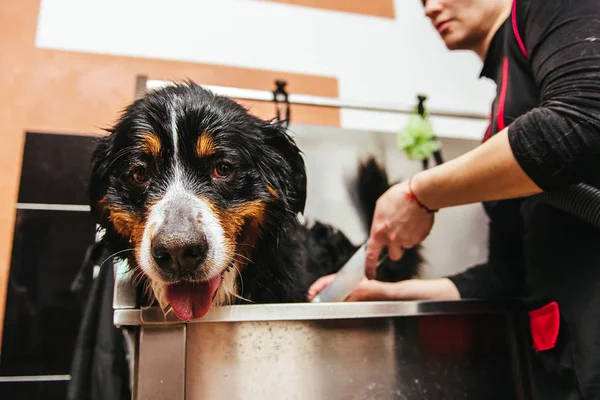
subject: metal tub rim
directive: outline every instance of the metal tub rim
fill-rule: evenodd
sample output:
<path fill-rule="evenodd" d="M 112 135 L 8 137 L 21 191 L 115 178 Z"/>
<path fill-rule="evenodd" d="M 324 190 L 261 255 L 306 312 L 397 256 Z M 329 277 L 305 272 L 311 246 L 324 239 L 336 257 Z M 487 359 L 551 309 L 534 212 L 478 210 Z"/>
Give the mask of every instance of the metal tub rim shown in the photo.
<path fill-rule="evenodd" d="M 137 309 L 115 309 L 114 314 L 114 325 L 119 326 L 137 326 L 189 324 L 219 322 L 289 321 L 373 318 L 402 317 L 442 314 L 452 315 L 464 314 L 510 313 L 521 309 L 521 303 L 517 301 L 459 300 L 449 300 L 447 301 L 385 301 L 363 302 L 311 303 L 290 303 L 237 305 L 217 307 L 212 309 L 201 319 L 190 321 L 179 320 L 171 311 L 165 316 L 162 310 L 157 307 L 152 307 Z"/>

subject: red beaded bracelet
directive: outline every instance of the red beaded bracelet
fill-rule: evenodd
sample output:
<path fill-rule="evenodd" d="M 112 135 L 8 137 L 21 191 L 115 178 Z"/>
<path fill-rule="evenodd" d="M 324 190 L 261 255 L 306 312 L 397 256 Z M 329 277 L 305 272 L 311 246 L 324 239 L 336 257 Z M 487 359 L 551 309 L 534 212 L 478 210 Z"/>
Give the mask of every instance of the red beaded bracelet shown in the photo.
<path fill-rule="evenodd" d="M 408 181 L 409 194 L 405 195 L 407 199 L 414 199 L 420 207 L 424 209 L 429 213 L 434 213 L 438 211 L 437 209 L 430 209 L 419 200 L 412 190 L 411 186 L 411 182 L 412 178 L 411 176 Z"/>

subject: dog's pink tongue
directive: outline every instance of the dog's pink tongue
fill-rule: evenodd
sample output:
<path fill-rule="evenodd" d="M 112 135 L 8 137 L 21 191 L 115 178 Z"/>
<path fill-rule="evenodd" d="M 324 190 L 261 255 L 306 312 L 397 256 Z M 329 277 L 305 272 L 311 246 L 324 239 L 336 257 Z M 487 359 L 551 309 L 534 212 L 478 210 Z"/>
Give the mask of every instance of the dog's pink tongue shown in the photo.
<path fill-rule="evenodd" d="M 179 319 L 188 321 L 202 317 L 209 311 L 213 296 L 220 282 L 220 276 L 218 276 L 207 282 L 182 282 L 169 285 L 166 288 L 166 298 L 175 313 Z"/>

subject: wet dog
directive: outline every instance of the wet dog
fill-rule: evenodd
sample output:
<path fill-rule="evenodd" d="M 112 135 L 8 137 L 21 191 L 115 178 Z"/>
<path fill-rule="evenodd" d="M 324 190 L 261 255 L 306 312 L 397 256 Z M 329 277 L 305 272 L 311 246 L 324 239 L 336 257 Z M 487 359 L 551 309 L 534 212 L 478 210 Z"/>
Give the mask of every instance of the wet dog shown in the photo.
<path fill-rule="evenodd" d="M 128 106 L 107 135 L 102 137 L 94 154 L 90 186 L 92 211 L 104 232 L 103 241 L 108 248 L 127 260 L 140 282 L 147 288 L 148 301 L 156 301 L 165 310 L 172 309 L 181 320 L 201 318 L 213 306 L 246 302 L 263 303 L 306 301 L 308 287 L 319 277 L 337 271 L 356 249 L 343 233 L 319 221 L 308 227 L 299 217 L 305 208 L 307 180 L 303 156 L 292 138 L 279 124 L 257 118 L 233 100 L 216 95 L 191 82 L 168 86 L 148 93 Z M 372 160 L 358 167 L 358 178 L 352 184 L 358 211 L 369 228 L 377 198 L 388 188 L 386 173 Z M 409 249 L 399 262 L 386 261 L 380 268 L 378 279 L 391 281 L 410 278 L 417 274 L 421 260 L 418 248 Z"/>

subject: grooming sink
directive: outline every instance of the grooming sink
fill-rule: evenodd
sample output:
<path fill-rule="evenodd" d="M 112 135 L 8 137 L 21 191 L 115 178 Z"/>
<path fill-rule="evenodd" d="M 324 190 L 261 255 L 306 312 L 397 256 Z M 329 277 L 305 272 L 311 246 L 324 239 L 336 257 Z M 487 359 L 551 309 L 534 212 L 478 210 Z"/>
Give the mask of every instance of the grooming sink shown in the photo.
<path fill-rule="evenodd" d="M 213 399 L 217 400 L 324 399 L 531 399 L 526 322 L 518 303 L 498 303 L 475 301 L 421 302 L 387 302 L 247 305 L 231 306 L 213 309 L 202 319 L 188 323 L 180 321 L 171 313 L 166 316 L 158 308 L 136 308 L 131 287 L 118 278 L 115 286 L 114 323 L 126 332 L 131 360 L 133 399 Z"/>

